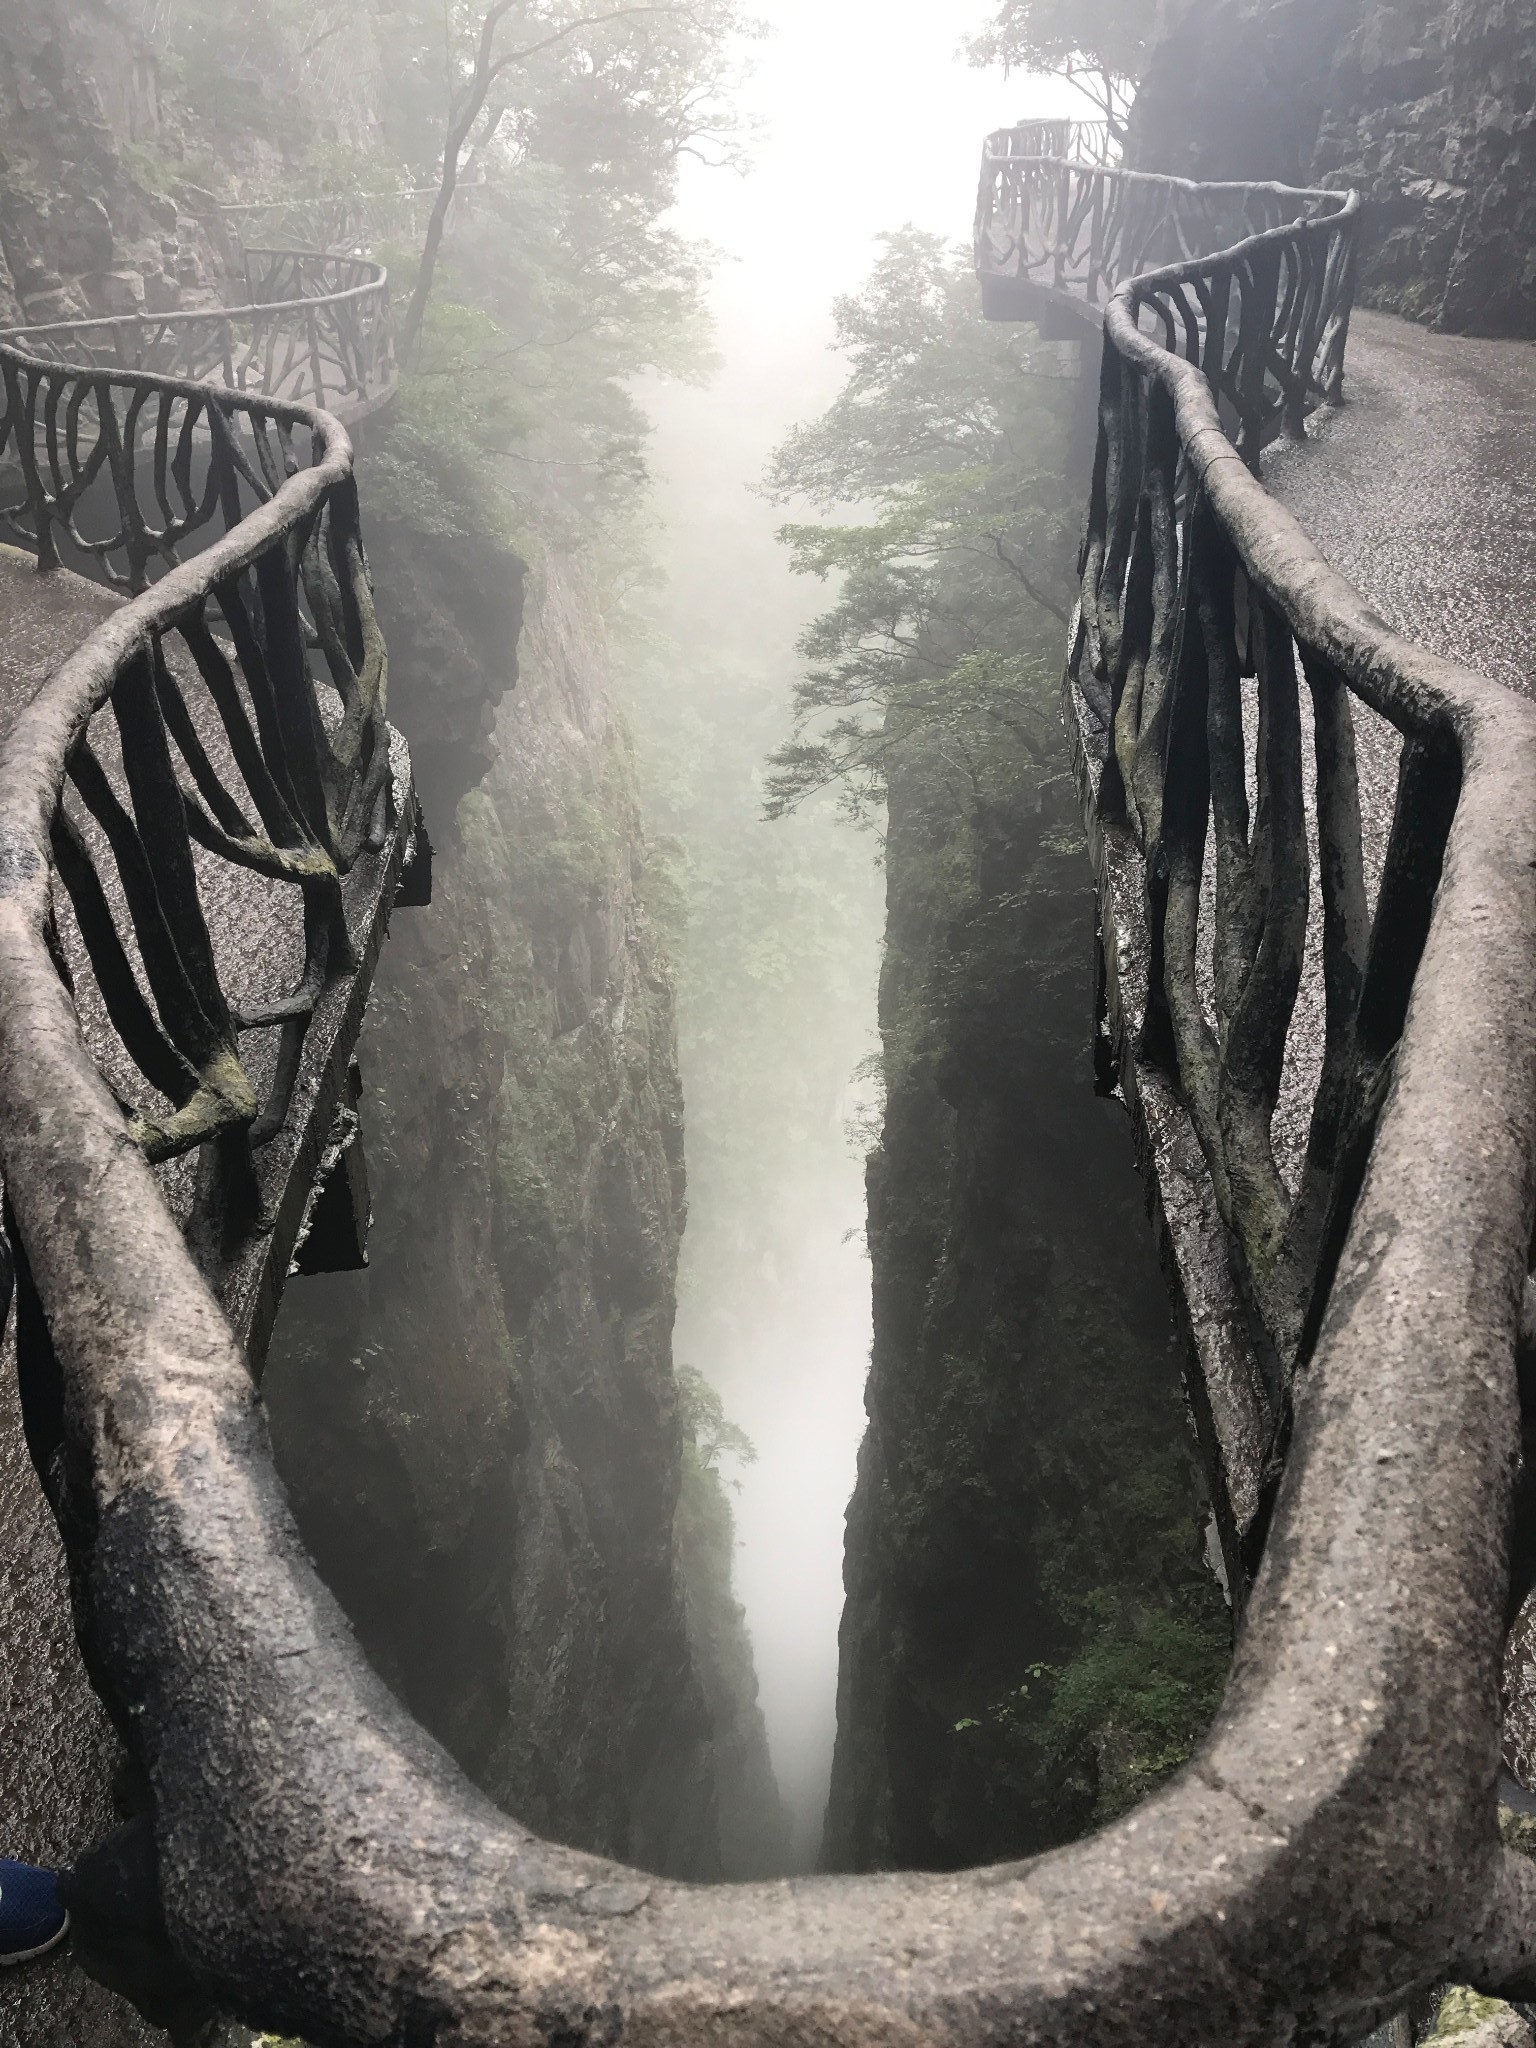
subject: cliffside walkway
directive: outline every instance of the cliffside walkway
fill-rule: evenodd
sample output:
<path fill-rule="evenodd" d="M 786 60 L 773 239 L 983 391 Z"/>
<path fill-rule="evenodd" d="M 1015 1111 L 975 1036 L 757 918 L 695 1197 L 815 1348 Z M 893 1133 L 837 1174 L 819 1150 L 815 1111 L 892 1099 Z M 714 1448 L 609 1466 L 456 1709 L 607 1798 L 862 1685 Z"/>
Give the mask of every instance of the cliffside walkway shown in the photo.
<path fill-rule="evenodd" d="M 1104 911 L 1109 1011 L 1127 1095 L 1140 1120 L 1202 1362 L 1193 1382 L 1242 1629 L 1227 1699 L 1198 1757 L 1140 1809 L 1090 1839 L 1019 1865 L 709 1888 L 676 1884 L 541 1840 L 484 1801 L 374 1677 L 303 1551 L 275 1476 L 240 1337 L 253 1272 L 280 1275 L 299 1223 L 275 1198 L 318 1159 L 368 950 L 408 848 L 412 807 L 383 722 L 382 674 L 343 429 L 326 414 L 198 383 L 54 365 L 4 350 L 5 436 L 26 487 L 10 515 L 43 564 L 81 551 L 127 595 L 19 712 L 0 749 L 0 1131 L 26 1435 L 68 1551 L 83 1652 L 134 1763 L 135 1819 L 66 1880 L 80 1953 L 188 2039 L 217 2008 L 283 2034 L 342 2044 L 405 2043 L 907 2048 L 1223 2048 L 1357 2039 L 1439 1980 L 1536 1997 L 1536 1865 L 1501 1845 L 1495 1805 L 1505 1624 L 1536 1566 L 1508 1537 L 1522 1435 L 1517 1372 L 1536 1180 L 1536 706 L 1391 630 L 1257 479 L 1262 452 L 1341 396 L 1359 216 L 1353 194 L 1188 185 L 1030 151 L 989 150 L 977 234 L 988 304 L 1102 327 L 1099 429 L 1066 685 Z M 229 985 L 202 892 L 211 861 L 297 892 L 303 971 L 280 997 Z M 1389 729 L 1397 796 L 1384 835 L 1372 827 L 1367 712 Z M 111 532 L 72 517 L 105 465 L 122 519 Z"/>
<path fill-rule="evenodd" d="M 212 1319 L 251 1384 L 289 1271 L 358 1264 L 368 1217 L 351 1063 L 374 963 L 396 898 L 423 901 L 429 872 L 406 750 L 385 723 L 385 662 L 361 551 L 349 439 L 333 413 L 294 401 L 315 395 L 362 418 L 393 390 L 384 271 L 369 263 L 300 257 L 264 274 L 309 295 L 217 312 L 30 330 L 0 345 L 0 1150 L 7 1210 L 0 1287 L 6 1365 L 0 1409 L 0 1537 L 6 1557 L 0 1721 L 9 1853 L 75 1855 L 114 1827 L 113 1780 L 120 1756 L 70 1640 L 70 1599 L 37 1481 L 58 1517 L 78 1590 L 91 1568 L 59 1433 L 64 1381 L 82 1344 L 105 1373 L 126 1354 L 165 1360 L 165 1325 L 178 1311 Z M 127 2038 L 61 1954 L 0 1984 L 0 2034 L 19 2040 Z M 116 1274 L 90 1307 L 86 1271 L 104 1257 Z"/>
<path fill-rule="evenodd" d="M 241 209 L 227 209 L 227 303 L 193 309 L 23 325 L 0 330 L 0 342 L 51 364 L 166 376 L 180 381 L 209 381 L 241 394 L 324 409 L 351 426 L 389 402 L 397 383 L 387 270 L 366 255 L 246 244 Z"/>

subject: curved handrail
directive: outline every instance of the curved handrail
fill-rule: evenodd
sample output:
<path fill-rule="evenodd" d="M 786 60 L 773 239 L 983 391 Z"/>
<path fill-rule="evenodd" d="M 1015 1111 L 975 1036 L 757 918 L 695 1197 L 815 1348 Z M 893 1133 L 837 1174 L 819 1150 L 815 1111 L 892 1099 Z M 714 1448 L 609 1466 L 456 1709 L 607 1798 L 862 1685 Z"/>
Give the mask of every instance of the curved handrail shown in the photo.
<path fill-rule="evenodd" d="M 1121 144 L 1116 127 L 1107 119 L 1075 119 L 1067 117 L 1023 121 L 988 133 L 984 146 L 984 159 L 1003 157 L 1044 158 L 1069 161 L 1082 166 L 1109 165 L 1118 161 Z"/>
<path fill-rule="evenodd" d="M 303 250 L 244 248 L 246 302 L 218 307 L 22 325 L 0 331 L 0 343 L 59 365 L 214 382 L 245 395 L 328 410 L 354 423 L 386 402 L 396 386 L 387 269 L 365 257 Z"/>
<path fill-rule="evenodd" d="M 437 186 L 405 186 L 361 191 L 295 196 L 221 204 L 217 221 L 240 248 L 252 241 L 280 241 L 287 247 L 353 251 L 363 255 L 383 242 L 419 241 L 438 195 Z M 484 176 L 459 181 L 453 196 L 451 219 L 461 223 L 494 188 Z"/>
<path fill-rule="evenodd" d="M 1033 1861 L 977 1871 L 704 1888 L 674 1884 L 542 1842 L 479 1797 L 370 1673 L 293 1529 L 238 1349 L 80 1036 L 49 938 L 53 804 L 71 748 L 116 673 L 201 604 L 198 563 L 175 568 L 57 674 L 0 753 L 0 1156 L 47 1335 L 43 1469 L 68 1541 L 91 1665 L 149 1785 L 170 1989 L 227 2003 L 251 2021 L 333 2043 L 450 2039 L 471 2048 L 526 2041 L 805 2044 L 1231 2048 L 1298 2037 L 1348 2041 L 1446 1972 L 1491 1988 L 1536 1989 L 1536 1870 L 1500 1848 L 1493 1818 L 1503 1544 L 1518 1426 L 1512 1360 L 1536 1172 L 1536 715 L 1512 695 L 1393 636 L 1267 496 L 1229 437 L 1203 366 L 1140 330 L 1148 312 L 1177 337 L 1201 292 L 1274 278 L 1273 329 L 1290 316 L 1266 238 L 1121 291 L 1108 308 L 1103 427 L 1084 566 L 1086 684 L 1108 679 L 1108 712 L 1154 882 L 1188 912 L 1191 852 L 1207 815 L 1180 740 L 1199 665 L 1236 658 L 1225 602 L 1239 578 L 1256 628 L 1272 810 L 1292 751 L 1285 648 L 1300 647 L 1335 745 L 1343 692 L 1354 692 L 1410 735 L 1404 803 L 1362 978 L 1353 1084 L 1372 1126 L 1327 1216 L 1328 1274 L 1273 1525 L 1223 1710 L 1192 1766 L 1134 1814 L 1090 1840 Z M 321 466 L 284 477 L 268 502 L 211 553 L 225 588 L 279 560 L 278 538 L 318 519 L 335 445 L 325 430 Z M 110 1950 L 111 1912 L 87 1865 L 69 1886 L 81 1939 Z M 1331 956 L 1357 958 L 1353 881 L 1329 880 Z M 1347 823 L 1346 775 L 1327 785 Z"/>
<path fill-rule="evenodd" d="M 984 150 L 974 231 L 976 265 L 988 317 L 1031 317 L 1045 292 L 1083 318 L 1101 322 L 1106 303 L 1124 281 L 1168 264 L 1199 262 L 1211 248 L 1229 248 L 1253 235 L 1301 221 L 1350 220 L 1347 236 L 1335 237 L 1338 294 L 1346 310 L 1352 293 L 1358 199 L 1350 193 L 1261 182 L 1201 184 L 1182 179 L 992 147 L 1018 131 L 999 131 Z"/>
<path fill-rule="evenodd" d="M 172 1162 L 203 1146 L 214 1166 L 191 1182 L 166 1184 L 207 1272 L 228 1271 L 273 1231 L 273 1202 L 287 1203 L 294 1132 L 316 1108 L 303 1077 L 309 1028 L 337 991 L 358 980 L 358 944 L 373 937 L 353 920 L 362 873 L 399 856 L 385 707 L 385 661 L 361 549 L 350 441 L 330 414 L 146 373 L 79 372 L 0 344 L 0 453 L 22 478 L 21 497 L 0 507 L 0 520 L 56 575 L 62 549 L 131 596 L 119 603 L 80 583 L 73 600 L 82 619 L 102 618 L 21 710 L 0 751 L 0 829 L 30 842 L 22 863 L 46 896 L 43 959 L 71 1007 L 76 1056 L 109 1080 L 120 1121 L 150 1163 Z M 261 930 L 259 957 L 232 957 L 209 901 Z M 6 1170 L 7 1191 L 21 1216 L 27 1197 L 21 1178 Z M 287 1247 L 267 1246 L 286 1271 Z"/>

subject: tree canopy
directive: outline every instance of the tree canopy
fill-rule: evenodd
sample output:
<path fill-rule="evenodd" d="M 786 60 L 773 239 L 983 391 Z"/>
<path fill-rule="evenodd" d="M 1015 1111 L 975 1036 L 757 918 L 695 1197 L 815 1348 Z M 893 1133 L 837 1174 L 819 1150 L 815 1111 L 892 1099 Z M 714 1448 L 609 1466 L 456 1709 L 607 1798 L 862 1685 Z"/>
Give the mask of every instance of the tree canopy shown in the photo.
<path fill-rule="evenodd" d="M 791 810 L 813 790 L 837 784 L 847 814 L 868 820 L 882 803 L 891 752 L 919 734 L 943 734 L 960 774 L 982 773 L 988 753 L 1005 734 L 1039 759 L 1055 738 L 1054 665 L 1066 619 L 1064 592 L 1072 537 L 1059 490 L 1041 484 L 1060 470 L 1067 375 L 1057 350 L 1026 328 L 982 320 L 967 259 L 936 237 L 910 228 L 888 237 L 865 289 L 835 305 L 837 343 L 851 361 L 847 384 L 822 418 L 793 432 L 775 455 L 768 482 L 774 497 L 855 518 L 792 523 L 781 529 L 796 570 L 835 585 L 835 600 L 801 639 L 809 670 L 795 687 L 795 734 L 775 755 L 768 783 L 769 815 Z"/>
<path fill-rule="evenodd" d="M 1116 128 L 1120 126 L 1144 64 L 1152 11 L 1138 0 L 1000 0 L 992 24 L 971 40 L 968 49 L 975 64 L 1061 74 L 1080 87 Z"/>
<path fill-rule="evenodd" d="M 478 529 L 527 548 L 538 542 L 615 541 L 635 514 L 644 482 L 647 424 L 631 393 L 634 376 L 649 369 L 696 376 L 708 361 L 700 253 L 665 223 L 683 156 L 729 157 L 733 150 L 729 45 L 742 29 L 735 0 L 296 0 L 253 0 L 232 31 L 225 0 L 167 0 L 154 19 L 160 58 L 193 112 L 178 169 L 227 200 L 451 187 L 450 165 L 474 193 L 443 217 L 440 249 L 414 238 L 383 249 L 407 327 L 400 394 L 368 466 L 370 485 L 432 532 Z"/>

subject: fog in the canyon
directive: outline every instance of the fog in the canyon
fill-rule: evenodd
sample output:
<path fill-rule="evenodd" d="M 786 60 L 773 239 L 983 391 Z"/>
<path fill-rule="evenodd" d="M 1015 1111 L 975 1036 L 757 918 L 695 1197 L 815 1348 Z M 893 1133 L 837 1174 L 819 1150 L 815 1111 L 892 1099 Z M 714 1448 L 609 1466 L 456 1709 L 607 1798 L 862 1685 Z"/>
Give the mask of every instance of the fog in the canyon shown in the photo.
<path fill-rule="evenodd" d="M 873 1106 L 855 1071 L 873 1050 L 883 891 L 877 836 L 835 821 L 831 809 L 765 823 L 755 785 L 737 781 L 734 813 L 716 825 L 739 837 L 734 858 L 785 879 L 773 930 L 741 935 L 746 982 L 734 1000 L 775 1010 L 769 1066 L 722 1056 L 714 1018 L 698 1015 L 706 962 L 687 956 L 708 934 L 684 937 L 680 1021 L 688 1126 L 690 1223 L 683 1247 L 676 1357 L 708 1376 L 757 1448 L 757 1463 L 735 1468 L 736 1592 L 746 1609 L 775 1769 L 793 1815 L 797 1864 L 816 1858 L 833 1743 L 845 1515 L 863 1426 L 870 1329 L 862 1156 Z M 648 383 L 666 576 L 657 611 L 676 650 L 679 690 L 700 695 L 699 743 L 762 756 L 786 735 L 799 629 L 829 601 L 825 586 L 792 576 L 776 528 L 795 511 L 767 503 L 760 488 L 765 462 L 787 431 L 830 401 L 847 371 L 832 346 L 834 298 L 861 285 L 884 233 L 909 223 L 959 242 L 968 234 L 983 134 L 1021 115 L 1091 112 L 1068 83 L 969 67 L 959 44 L 980 19 L 890 0 L 774 0 L 760 11 L 766 34 L 743 49 L 750 164 L 745 173 L 688 159 L 675 224 L 716 252 L 709 294 L 720 366 L 706 387 Z M 771 960 L 753 987 L 752 938 L 807 960 Z"/>

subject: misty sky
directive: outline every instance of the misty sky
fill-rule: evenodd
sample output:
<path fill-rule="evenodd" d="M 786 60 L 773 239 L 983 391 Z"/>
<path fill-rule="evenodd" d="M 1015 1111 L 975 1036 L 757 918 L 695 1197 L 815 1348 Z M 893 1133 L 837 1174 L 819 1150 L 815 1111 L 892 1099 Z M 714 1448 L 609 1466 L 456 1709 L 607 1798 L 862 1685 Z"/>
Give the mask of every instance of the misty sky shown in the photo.
<path fill-rule="evenodd" d="M 751 170 L 744 180 L 686 161 L 679 219 L 688 232 L 705 237 L 727 254 L 717 273 L 714 300 L 730 356 L 754 344 L 772 350 L 825 337 L 832 297 L 854 287 L 868 268 L 877 234 L 908 222 L 964 241 L 970 235 L 981 141 L 988 130 L 1025 116 L 1092 112 L 1082 95 L 1065 82 L 977 71 L 957 53 L 962 36 L 987 18 L 985 0 L 950 9 L 927 0 L 763 0 L 752 9 L 770 28 L 766 39 L 749 47 L 750 73 L 742 99 L 748 118 L 758 124 Z"/>
<path fill-rule="evenodd" d="M 787 701 L 795 632 L 825 595 L 796 585 L 772 533 L 781 516 L 751 494 L 770 452 L 790 425 L 823 407 L 843 375 L 830 348 L 832 299 L 857 288 L 871 266 L 878 234 L 910 223 L 963 240 L 969 236 L 981 142 L 986 131 L 1021 117 L 1085 112 L 1080 96 L 1065 83 L 974 71 L 958 55 L 960 37 L 984 18 L 985 0 L 970 11 L 905 0 L 760 0 L 770 36 L 751 47 L 744 108 L 757 127 L 748 176 L 687 163 L 676 224 L 721 250 L 712 296 L 723 368 L 708 390 L 652 389 L 645 396 L 658 425 L 655 452 L 680 613 L 704 620 L 712 602 L 743 608 L 760 634 L 778 640 Z M 775 1768 L 794 1812 L 801 1861 L 815 1855 L 833 1740 L 844 1513 L 853 1482 L 870 1334 L 861 1163 L 845 1153 L 805 1204 L 803 1257 L 733 1358 L 713 1356 L 695 1341 L 696 1313 L 710 1287 L 731 1286 L 732 1275 L 689 1274 L 687 1244 L 678 1352 L 707 1370 L 758 1447 L 760 1462 L 740 1475 L 736 1587 L 749 1615 Z M 874 1040 L 879 908 L 873 909 L 867 938 L 868 1046 Z"/>

